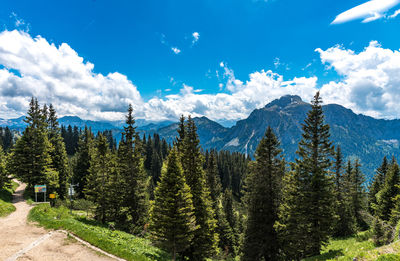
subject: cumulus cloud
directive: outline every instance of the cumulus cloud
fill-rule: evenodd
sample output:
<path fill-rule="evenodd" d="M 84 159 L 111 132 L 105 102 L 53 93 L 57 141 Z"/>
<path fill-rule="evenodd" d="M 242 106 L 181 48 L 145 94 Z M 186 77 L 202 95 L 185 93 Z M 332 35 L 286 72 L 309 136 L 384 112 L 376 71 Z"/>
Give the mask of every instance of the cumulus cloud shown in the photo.
<path fill-rule="evenodd" d="M 85 62 L 68 44 L 64 43 L 58 47 L 39 36 L 33 38 L 25 32 L 15 30 L 0 32 L 0 64 L 4 66 L 0 71 L 0 106 L 1 110 L 0 117 L 18 116 L 25 112 L 30 97 L 35 96 L 41 101 L 54 104 L 61 115 L 76 115 L 88 119 L 114 119 L 121 118 L 125 113 L 128 104 L 132 103 L 138 112 L 143 103 L 141 96 L 136 87 L 126 76 L 116 72 L 104 75 L 93 72 L 94 65 L 89 62 Z"/>
<path fill-rule="evenodd" d="M 307 101 L 311 100 L 317 89 L 316 87 L 317 77 L 306 78 L 306 77 L 295 78 L 289 81 L 284 81 L 283 76 L 269 71 L 261 71 L 255 72 L 249 75 L 249 80 L 241 83 L 240 88 L 234 88 L 228 93 L 206 94 L 197 94 L 193 87 L 184 85 L 179 94 L 169 95 L 162 99 L 158 98 L 154 98 L 148 101 L 145 105 L 145 112 L 147 117 L 154 115 L 162 115 L 162 119 L 176 119 L 182 114 L 186 115 L 190 114 L 194 116 L 205 116 L 215 120 L 236 120 L 246 118 L 252 110 L 262 107 L 273 100 L 287 94 L 299 95 Z"/>
<path fill-rule="evenodd" d="M 152 98 L 146 102 L 142 100 L 141 96 L 135 85 L 124 75 L 117 72 L 105 75 L 93 72 L 94 65 L 80 57 L 68 44 L 64 43 L 58 46 L 39 36 L 34 38 L 25 32 L 15 30 L 0 32 L 0 63 L 4 68 L 0 69 L 0 117 L 8 118 L 23 115 L 26 111 L 30 97 L 35 96 L 42 102 L 53 103 L 60 115 L 76 115 L 85 119 L 101 119 L 112 120 L 123 119 L 128 103 L 133 104 L 136 117 L 158 120 L 171 119 L 177 119 L 181 114 L 197 116 L 207 116 L 214 120 L 227 119 L 240 119 L 246 117 L 253 109 L 261 107 L 274 99 L 286 94 L 299 94 L 309 101 L 316 89 L 317 77 L 307 78 L 295 78 L 289 81 L 284 81 L 282 76 L 270 71 L 262 71 L 249 74 L 249 81 L 243 82 L 235 78 L 234 71 L 223 62 L 220 63 L 223 79 L 226 83 L 225 92 L 214 94 L 203 94 L 201 89 L 196 89 L 188 85 L 183 84 L 179 93 L 165 96 Z"/>
<path fill-rule="evenodd" d="M 377 41 L 372 41 L 362 52 L 356 53 L 352 50 L 346 49 L 341 46 L 336 46 L 326 50 L 316 49 L 320 56 L 322 62 L 336 71 L 339 75 L 343 77 L 343 80 L 335 82 L 333 81 L 321 87 L 321 94 L 325 102 L 329 102 L 337 103 L 352 109 L 357 112 L 376 117 L 383 118 L 399 118 L 400 106 L 399 99 L 400 101 L 400 52 L 382 48 Z"/>
<path fill-rule="evenodd" d="M 335 19 L 331 24 L 339 24 L 359 19 L 363 19 L 362 22 L 365 23 L 371 22 L 382 18 L 387 17 L 386 14 L 390 9 L 399 4 L 400 4 L 400 0 L 371 0 L 367 2 L 350 9 L 338 15 Z"/>
<path fill-rule="evenodd" d="M 329 82 L 320 88 L 317 87 L 317 77 L 295 77 L 287 80 L 281 75 L 270 70 L 262 70 L 251 73 L 246 80 L 239 80 L 226 62 L 220 62 L 218 73 L 220 81 L 216 89 L 220 89 L 219 93 L 213 94 L 204 93 L 200 90 L 184 83 L 179 93 L 174 93 L 169 89 L 163 89 L 170 95 L 154 97 L 146 101 L 143 100 L 137 88 L 126 76 L 116 72 L 105 75 L 93 71 L 94 65 L 80 57 L 68 44 L 64 43 L 58 46 L 39 36 L 33 38 L 28 33 L 16 30 L 0 32 L 0 73 L 0 117 L 7 118 L 23 115 L 26 111 L 30 97 L 35 96 L 42 102 L 53 103 L 60 115 L 76 115 L 85 119 L 93 119 L 122 120 L 129 102 L 133 105 L 136 118 L 143 118 L 157 120 L 176 120 L 181 115 L 206 116 L 214 120 L 236 120 L 245 118 L 253 110 L 264 106 L 273 100 L 287 94 L 298 95 L 306 101 L 310 101 L 317 90 L 320 90 L 325 103 L 337 103 L 352 109 L 356 112 L 382 118 L 398 118 L 400 94 L 400 52 L 382 48 L 377 42 L 372 42 L 362 51 L 358 53 L 340 46 L 335 46 L 326 50 L 316 49 L 322 62 L 334 70 L 341 76 L 341 80 Z M 176 81 L 171 77 L 171 83 Z"/>

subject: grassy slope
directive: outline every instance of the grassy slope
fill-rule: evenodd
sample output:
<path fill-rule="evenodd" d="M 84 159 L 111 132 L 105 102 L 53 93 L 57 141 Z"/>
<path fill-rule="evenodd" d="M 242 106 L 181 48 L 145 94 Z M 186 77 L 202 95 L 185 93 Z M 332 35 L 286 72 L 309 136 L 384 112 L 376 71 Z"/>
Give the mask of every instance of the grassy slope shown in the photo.
<path fill-rule="evenodd" d="M 12 195 L 18 186 L 18 183 L 17 183 L 13 181 L 11 189 L 4 189 L 6 188 L 0 189 L 0 217 L 3 217 L 8 215 L 14 211 L 16 209 L 12 203 Z"/>
<path fill-rule="evenodd" d="M 355 258 L 360 261 L 365 260 L 395 261 L 400 260 L 400 255 L 396 253 L 400 253 L 400 241 L 397 241 L 389 245 L 377 248 L 375 246 L 372 241 L 371 236 L 371 232 L 367 231 L 368 232 L 362 232 L 355 236 L 341 239 L 335 239 L 331 240 L 327 246 L 323 250 L 321 255 L 310 258 L 305 259 L 304 261 L 308 261 L 337 260 L 347 260 L 351 261 Z"/>
<path fill-rule="evenodd" d="M 76 235 L 86 241 L 110 253 L 125 259 L 138 261 L 145 260 L 170 260 L 170 256 L 163 251 L 151 245 L 151 241 L 120 231 L 113 231 L 92 220 L 74 215 L 70 215 L 68 210 L 64 207 L 56 208 L 51 208 L 45 204 L 34 207 L 29 214 L 29 220 L 38 222 L 41 225 L 47 228 L 54 229 L 64 229 Z"/>

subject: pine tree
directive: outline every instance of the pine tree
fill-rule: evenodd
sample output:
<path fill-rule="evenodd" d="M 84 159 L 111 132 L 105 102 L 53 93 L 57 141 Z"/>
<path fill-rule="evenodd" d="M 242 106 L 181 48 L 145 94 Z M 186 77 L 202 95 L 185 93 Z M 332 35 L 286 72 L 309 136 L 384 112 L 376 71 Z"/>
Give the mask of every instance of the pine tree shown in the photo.
<path fill-rule="evenodd" d="M 182 130 L 180 127 L 178 132 L 180 136 L 178 138 L 177 148 L 181 155 L 181 160 L 186 180 L 191 190 L 193 197 L 193 204 L 197 225 L 199 225 L 199 229 L 195 231 L 192 247 L 186 251 L 186 255 L 192 260 L 203 260 L 204 258 L 214 256 L 218 251 L 218 235 L 216 232 L 216 222 L 209 191 L 207 186 L 205 174 L 203 168 L 203 156 L 200 151 L 198 137 L 195 124 L 191 117 L 189 116 L 187 123 Z"/>
<path fill-rule="evenodd" d="M 111 204 L 112 195 L 111 193 L 114 182 L 113 178 L 115 177 L 116 169 L 116 165 L 113 159 L 106 137 L 100 133 L 96 138 L 95 142 L 90 160 L 89 174 L 87 177 L 86 185 L 84 192 L 89 200 L 96 204 L 96 208 L 95 213 L 96 219 L 103 223 L 110 220 L 110 213 L 115 206 Z"/>
<path fill-rule="evenodd" d="M 356 222 L 357 225 L 359 229 L 364 230 L 368 228 L 368 226 L 364 220 L 362 216 L 362 211 L 366 210 L 367 206 L 366 197 L 366 193 L 363 184 L 365 182 L 365 178 L 360 168 L 361 166 L 358 159 L 356 159 L 354 165 L 351 178 L 352 184 L 351 193 L 351 197 L 355 216 Z"/>
<path fill-rule="evenodd" d="M 133 108 L 129 104 L 128 113 L 126 117 L 126 125 L 122 134 L 122 139 L 118 151 L 119 171 L 122 179 L 121 190 L 124 200 L 122 206 L 127 209 L 127 215 L 126 220 L 129 225 L 126 229 L 134 233 L 142 232 L 146 223 L 148 218 L 149 198 L 148 189 L 149 183 L 149 179 L 144 168 L 144 161 L 142 155 L 142 145 L 135 127 L 134 128 L 135 121 L 133 117 Z"/>
<path fill-rule="evenodd" d="M 47 126 L 45 113 L 40 108 L 37 99 L 32 98 L 30 104 L 27 117 L 26 117 L 25 121 L 28 125 L 12 150 L 8 166 L 9 173 L 17 177 L 23 182 L 27 183 L 28 187 L 28 191 L 32 191 L 34 185 L 44 184 L 47 185 L 49 192 L 54 192 L 58 187 L 58 172 L 52 168 L 52 162 L 50 153 L 53 148 L 48 139 Z"/>
<path fill-rule="evenodd" d="M 188 249 L 191 245 L 196 229 L 197 229 L 191 192 L 189 187 L 186 182 L 182 169 L 177 151 L 174 148 L 170 153 L 161 175 L 161 179 L 155 191 L 155 199 L 151 209 L 150 222 L 149 229 L 154 240 L 163 248 L 171 252 L 174 260 L 176 259 L 176 256 Z"/>
<path fill-rule="evenodd" d="M 400 187 L 399 189 L 400 181 L 400 175 L 399 166 L 395 160 L 391 165 L 386 175 L 385 182 L 381 190 L 378 194 L 377 201 L 377 208 L 376 212 L 378 217 L 384 221 L 389 221 L 391 217 L 392 211 L 395 207 L 395 203 L 396 197 L 400 192 Z"/>
<path fill-rule="evenodd" d="M 66 198 L 67 190 L 67 182 L 69 177 L 69 173 L 68 160 L 64 142 L 61 136 L 60 131 L 58 120 L 55 109 L 51 103 L 48 110 L 48 114 L 47 122 L 48 126 L 49 140 L 53 148 L 50 152 L 50 156 L 52 160 L 52 166 L 58 173 L 58 182 L 59 186 L 57 190 L 58 195 L 62 199 Z"/>
<path fill-rule="evenodd" d="M 210 194 L 215 215 L 217 222 L 217 231 L 219 235 L 219 247 L 224 251 L 224 255 L 227 256 L 231 254 L 235 255 L 237 243 L 235 239 L 234 233 L 232 228 L 228 222 L 223 207 L 222 200 L 222 188 L 217 166 L 216 151 L 212 151 L 206 155 L 207 161 L 206 168 L 207 183 L 210 190 Z"/>
<path fill-rule="evenodd" d="M 93 150 L 94 136 L 90 129 L 85 126 L 84 131 L 80 138 L 77 152 L 76 157 L 76 164 L 74 168 L 73 178 L 72 183 L 77 186 L 75 187 L 79 198 L 84 198 L 84 191 L 86 187 L 87 177 L 89 175 L 90 161 Z"/>
<path fill-rule="evenodd" d="M 308 113 L 303 126 L 303 132 L 297 153 L 299 157 L 296 161 L 294 172 L 287 181 L 293 183 L 286 186 L 285 206 L 280 209 L 286 213 L 281 213 L 280 217 L 287 216 L 290 218 L 284 218 L 283 223 L 283 228 L 287 237 L 292 237 L 285 239 L 289 258 L 295 258 L 318 255 L 331 234 L 334 217 L 333 184 L 329 169 L 331 166 L 331 159 L 333 151 L 333 147 L 329 139 L 329 125 L 324 124 L 324 118 L 319 91 L 313 98 L 311 109 Z"/>
<path fill-rule="evenodd" d="M 280 204 L 281 194 L 282 179 L 284 172 L 282 168 L 282 161 L 279 156 L 281 152 L 279 148 L 280 143 L 269 126 L 267 131 L 257 147 L 255 157 L 255 161 L 250 168 L 250 173 L 246 180 L 247 182 L 247 191 L 246 195 L 247 203 L 247 211 L 248 215 L 244 241 L 242 260 L 279 260 L 279 255 L 280 247 L 278 243 L 278 237 L 277 232 L 274 226 L 278 218 L 278 208 Z"/>
<path fill-rule="evenodd" d="M 351 182 L 351 178 L 352 168 L 350 164 L 350 171 L 347 176 L 347 172 L 343 173 L 343 162 L 342 155 L 340 147 L 337 148 L 335 155 L 334 170 L 335 174 L 334 185 L 335 186 L 334 191 L 336 201 L 335 204 L 335 213 L 337 217 L 334 228 L 333 233 L 334 237 L 340 237 L 349 236 L 355 233 L 356 229 L 356 222 L 350 192 L 352 183 Z"/>
<path fill-rule="evenodd" d="M 376 173 L 371 184 L 369 188 L 368 199 L 369 212 L 373 215 L 377 214 L 376 213 L 377 203 L 377 193 L 382 189 L 385 182 L 385 178 L 388 171 L 389 165 L 386 156 L 383 159 L 381 166 L 376 170 Z"/>

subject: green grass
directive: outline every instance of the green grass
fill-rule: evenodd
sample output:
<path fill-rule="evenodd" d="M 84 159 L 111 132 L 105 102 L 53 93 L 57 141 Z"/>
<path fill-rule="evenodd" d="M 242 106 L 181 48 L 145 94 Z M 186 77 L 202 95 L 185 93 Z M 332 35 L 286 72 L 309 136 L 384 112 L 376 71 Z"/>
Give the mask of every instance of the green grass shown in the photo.
<path fill-rule="evenodd" d="M 16 210 L 15 206 L 12 203 L 12 195 L 18 186 L 18 183 L 17 183 L 13 181 L 12 184 L 12 188 L 8 189 L 9 188 L 4 188 L 0 189 L 0 217 L 3 217 L 8 215 Z"/>
<path fill-rule="evenodd" d="M 30 221 L 35 221 L 46 228 L 53 229 L 64 229 L 107 252 L 128 260 L 142 261 L 143 260 L 171 260 L 170 256 L 165 252 L 151 245 L 151 241 L 124 232 L 115 230 L 113 231 L 95 221 L 79 215 L 70 215 L 68 209 L 64 207 L 56 208 L 51 208 L 48 204 L 43 204 L 35 207 L 31 210 L 28 217 Z"/>
<path fill-rule="evenodd" d="M 364 231 L 366 232 L 361 232 L 354 236 L 346 238 L 336 239 L 332 239 L 329 243 L 323 250 L 321 255 L 305 259 L 304 261 L 308 261 L 339 260 L 347 260 L 351 261 L 355 258 L 360 261 L 370 261 L 374 260 L 385 261 L 400 261 L 400 241 L 395 241 L 394 243 L 380 247 L 376 247 L 371 239 L 372 235 L 371 231 Z"/>
<path fill-rule="evenodd" d="M 357 260 L 363 260 L 367 255 L 368 251 L 375 249 L 375 246 L 371 238 L 372 235 L 370 231 L 364 231 L 366 232 L 361 232 L 354 236 L 346 238 L 333 239 L 324 247 L 321 255 L 305 259 L 305 261 L 309 261 L 336 260 L 352 260 L 356 257 L 360 259 Z M 365 259 L 368 260 L 377 260 L 375 259 Z"/>

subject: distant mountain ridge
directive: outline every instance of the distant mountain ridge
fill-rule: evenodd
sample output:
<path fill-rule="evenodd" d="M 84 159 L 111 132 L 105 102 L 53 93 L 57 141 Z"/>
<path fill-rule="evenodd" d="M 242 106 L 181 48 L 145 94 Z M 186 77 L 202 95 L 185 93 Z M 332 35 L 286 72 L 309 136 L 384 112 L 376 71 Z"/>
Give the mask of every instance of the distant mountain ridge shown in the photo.
<path fill-rule="evenodd" d="M 220 124 L 205 117 L 194 118 L 198 131 L 201 146 L 205 149 L 211 149 L 237 151 L 252 156 L 267 127 L 271 126 L 280 140 L 283 154 L 288 161 L 294 160 L 302 132 L 302 125 L 310 108 L 310 104 L 304 101 L 297 95 L 286 95 L 269 103 L 265 107 L 255 110 L 245 119 L 237 121 L 235 125 L 229 128 L 225 127 Z M 331 126 L 331 139 L 335 145 L 340 145 L 346 158 L 352 158 L 359 157 L 363 166 L 363 170 L 369 179 L 373 174 L 374 170 L 379 166 L 384 156 L 397 156 L 400 152 L 400 119 L 392 120 L 376 119 L 360 114 L 356 114 L 349 109 L 337 104 L 329 104 L 323 106 L 326 122 Z M 112 130 L 117 140 L 119 140 L 124 122 L 120 121 L 111 122 L 83 120 L 75 116 L 66 116 L 59 119 L 60 124 L 75 126 L 82 128 L 86 125 L 95 132 L 105 130 Z M 164 122 L 157 123 L 139 119 L 137 121 L 138 130 L 143 134 L 149 135 L 157 133 L 171 143 L 175 138 L 177 134 L 178 123 Z M 19 118 L 8 120 L 0 119 L 0 126 L 8 126 L 12 129 L 23 130 L 26 125 L 23 121 L 24 116 Z"/>

